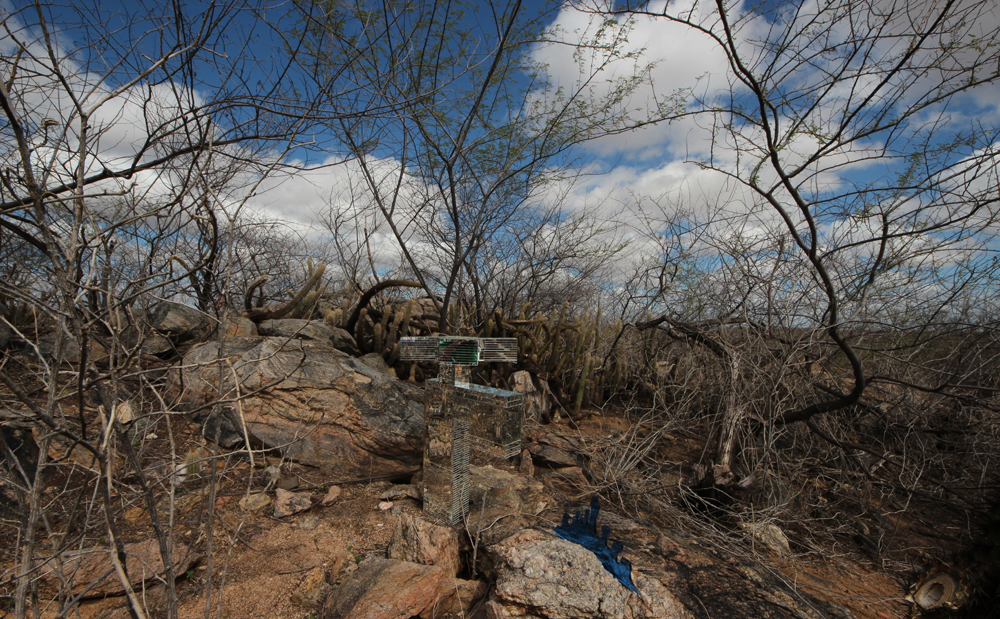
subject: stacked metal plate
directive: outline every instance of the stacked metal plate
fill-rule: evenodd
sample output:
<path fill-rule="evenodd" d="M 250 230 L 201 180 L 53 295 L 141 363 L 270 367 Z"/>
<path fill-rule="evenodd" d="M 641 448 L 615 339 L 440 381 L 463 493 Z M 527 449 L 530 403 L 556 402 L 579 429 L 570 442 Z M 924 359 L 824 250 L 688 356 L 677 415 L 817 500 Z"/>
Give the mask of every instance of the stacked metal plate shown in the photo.
<path fill-rule="evenodd" d="M 402 337 L 400 340 L 400 359 L 410 361 L 433 361 L 437 359 L 438 343 L 438 338 L 426 337 Z"/>
<path fill-rule="evenodd" d="M 517 338 L 470 338 L 453 336 L 401 337 L 401 359 L 409 361 L 437 361 L 440 365 L 439 378 L 425 381 L 425 425 L 424 466 L 422 487 L 425 512 L 447 524 L 457 524 L 468 513 L 470 465 L 511 468 L 512 458 L 520 453 L 524 411 L 523 394 L 472 384 L 469 379 L 470 368 L 481 362 L 517 362 Z"/>
<path fill-rule="evenodd" d="M 451 365 L 475 365 L 481 362 L 517 362 L 517 338 L 474 338 L 455 336 L 431 336 L 429 337 L 401 337 L 400 350 L 400 359 L 407 361 L 437 361 L 442 364 Z"/>
<path fill-rule="evenodd" d="M 506 362 L 517 363 L 518 340 L 515 338 L 483 338 L 479 340 L 479 360 L 485 362 Z"/>

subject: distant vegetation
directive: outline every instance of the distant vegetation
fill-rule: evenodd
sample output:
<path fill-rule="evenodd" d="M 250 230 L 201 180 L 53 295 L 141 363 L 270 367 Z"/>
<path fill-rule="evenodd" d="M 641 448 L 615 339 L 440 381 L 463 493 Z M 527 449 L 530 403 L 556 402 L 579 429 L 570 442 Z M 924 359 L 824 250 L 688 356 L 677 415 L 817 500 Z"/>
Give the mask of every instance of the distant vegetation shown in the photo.
<path fill-rule="evenodd" d="M 817 14 L 808 3 L 717 3 L 674 12 L 674 4 L 579 2 L 574 10 L 591 24 L 578 34 L 545 30 L 561 6 L 494 2 L 491 10 L 427 0 L 377 5 L 299 1 L 273 7 L 241 2 L 214 4 L 210 10 L 166 4 L 109 11 L 98 2 L 65 6 L 42 2 L 4 14 L 0 44 L 0 315 L 0 398 L 25 426 L 5 425 L 5 465 L 16 489 L 3 522 L 20 549 L 22 572 L 9 577 L 20 618 L 30 605 L 32 548 L 45 533 L 42 475 L 13 467 L 15 436 L 33 424 L 44 455 L 54 440 L 91 460 L 95 483 L 79 497 L 107 511 L 84 526 L 119 543 L 111 510 L 112 481 L 128 477 L 138 495 L 147 492 L 140 463 L 122 454 L 132 439 L 112 414 L 140 392 L 148 410 L 170 411 L 162 373 L 177 351 L 151 349 L 150 311 L 166 299 L 191 305 L 218 326 L 234 315 L 260 321 L 281 316 L 322 320 L 353 335 L 360 353 L 379 353 L 400 379 L 422 381 L 429 369 L 399 361 L 399 337 L 435 333 L 517 337 L 521 358 L 516 367 L 481 367 L 479 379 L 503 387 L 516 370 L 528 370 L 556 402 L 553 414 L 574 423 L 607 410 L 625 415 L 636 424 L 619 451 L 608 449 L 600 491 L 653 507 L 674 499 L 661 492 L 666 465 L 657 451 L 678 431 L 701 442 L 701 457 L 689 465 L 691 499 L 721 511 L 751 509 L 775 520 L 819 506 L 825 487 L 837 488 L 840 519 L 858 515 L 876 500 L 904 513 L 919 502 L 947 515 L 922 526 L 966 548 L 995 533 L 1000 481 L 1000 264 L 996 239 L 1000 202 L 995 104 L 1000 63 L 1000 19 L 992 2 L 910 1 L 903 10 L 878 0 L 830 0 Z M 689 169 L 715 173 L 725 192 L 641 195 L 611 204 L 575 200 L 572 190 L 605 164 L 586 149 L 597 141 L 667 122 L 690 128 Z M 701 33 L 727 61 L 725 71 L 689 85 L 655 83 L 656 59 L 628 39 L 644 19 Z M 320 161 L 345 180 L 317 218 L 321 232 L 265 216 L 258 195 L 292 208 L 277 183 Z M 537 50 L 572 45 L 580 74 L 573 84 L 553 83 Z"/>

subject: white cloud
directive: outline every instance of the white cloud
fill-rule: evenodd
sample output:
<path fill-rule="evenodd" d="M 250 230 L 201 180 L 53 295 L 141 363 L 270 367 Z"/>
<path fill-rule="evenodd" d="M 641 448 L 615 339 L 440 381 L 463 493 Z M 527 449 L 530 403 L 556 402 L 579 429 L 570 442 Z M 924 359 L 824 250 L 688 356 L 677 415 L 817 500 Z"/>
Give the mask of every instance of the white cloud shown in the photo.
<path fill-rule="evenodd" d="M 626 57 L 610 63 L 591 84 L 589 91 L 599 101 L 617 87 L 616 79 L 631 77 L 634 71 L 653 63 L 649 76 L 621 106 L 637 118 L 642 117 L 677 89 L 694 89 L 695 94 L 702 95 L 726 84 L 718 83 L 727 66 L 726 56 L 711 37 L 686 25 L 654 17 L 636 16 L 627 34 L 627 41 L 618 43 L 619 54 Z M 572 46 L 582 40 L 608 44 L 610 35 L 628 24 L 629 17 L 605 18 L 568 2 L 560 11 L 554 22 L 562 44 L 539 45 L 532 52 L 533 59 L 548 65 L 548 76 L 554 84 L 571 90 L 580 84 L 602 61 L 602 50 L 580 60 L 581 52 Z M 669 124 L 651 125 L 639 130 L 598 140 L 591 148 L 602 155 L 615 155 L 624 151 L 642 159 L 676 156 L 691 149 L 701 153 L 705 147 L 700 137 L 692 139 L 692 121 L 682 121 Z M 693 0 L 669 3 L 671 14 L 690 14 L 697 22 L 710 17 L 711 9 Z M 661 1 L 648 4 L 648 10 L 653 13 L 663 11 L 667 3 Z"/>

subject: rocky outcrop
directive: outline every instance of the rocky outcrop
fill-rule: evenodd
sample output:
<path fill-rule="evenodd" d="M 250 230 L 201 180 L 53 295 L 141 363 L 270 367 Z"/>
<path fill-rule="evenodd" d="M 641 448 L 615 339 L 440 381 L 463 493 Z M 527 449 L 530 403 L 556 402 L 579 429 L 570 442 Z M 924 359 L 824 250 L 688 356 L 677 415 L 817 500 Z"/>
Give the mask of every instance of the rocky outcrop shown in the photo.
<path fill-rule="evenodd" d="M 480 567 L 495 578 L 496 584 L 485 607 L 487 618 L 524 617 L 552 619 L 589 618 L 650 618 L 763 617 L 774 619 L 814 619 L 851 617 L 847 611 L 791 589 L 785 582 L 707 541 L 676 532 L 664 532 L 603 512 L 597 525 L 610 525 L 611 539 L 624 543 L 623 557 L 631 561 L 631 577 L 640 594 L 633 593 L 612 576 L 592 552 L 573 542 L 567 541 L 523 518 L 508 518 L 483 533 L 484 556 Z"/>
<path fill-rule="evenodd" d="M 443 569 L 448 576 L 456 576 L 461 566 L 459 535 L 455 529 L 437 524 L 422 516 L 413 515 L 403 512 L 396 518 L 397 526 L 392 539 L 387 549 L 387 558 L 400 560 L 427 565 L 435 565 Z"/>
<path fill-rule="evenodd" d="M 211 411 L 202 423 L 201 432 L 203 436 L 209 444 L 217 441 L 219 446 L 225 449 L 233 449 L 245 443 L 246 439 L 238 413 L 233 407 L 226 406 Z M 253 443 L 260 443 L 256 436 L 250 435 L 251 446 L 260 446 Z"/>
<path fill-rule="evenodd" d="M 161 302 L 151 310 L 148 321 L 153 330 L 175 344 L 199 339 L 207 335 L 213 326 L 213 321 L 207 314 L 187 305 L 171 302 Z"/>
<path fill-rule="evenodd" d="M 368 353 L 360 357 L 359 360 L 373 369 L 382 373 L 388 374 L 392 373 L 392 369 L 388 365 L 380 353 L 371 352 L 373 353 Z"/>
<path fill-rule="evenodd" d="M 75 338 L 65 335 L 58 339 L 55 333 L 39 337 L 36 343 L 37 350 L 45 360 L 57 360 L 62 363 L 79 364 L 81 360 L 81 347 Z M 88 342 L 88 360 L 99 364 L 106 361 L 108 357 L 107 348 L 91 338 Z"/>
<path fill-rule="evenodd" d="M 226 320 L 225 338 L 238 337 L 250 337 L 259 335 L 257 327 L 251 320 L 242 316 L 229 316 Z"/>
<path fill-rule="evenodd" d="M 464 531 L 440 525 L 421 515 L 394 509 L 398 527 L 388 548 L 388 559 L 369 559 L 329 597 L 324 608 L 324 617 L 351 617 L 440 619 L 466 616 L 476 604 L 476 617 L 539 619 L 706 619 L 710 617 L 757 617 L 773 619 L 848 619 L 849 612 L 797 591 L 772 573 L 706 540 L 671 531 L 661 531 L 603 511 L 595 522 L 610 527 L 610 540 L 624 544 L 621 558 L 631 562 L 625 586 L 591 550 L 555 535 L 547 518 L 532 516 L 523 507 L 537 496 L 534 482 L 500 471 L 480 467 L 472 475 L 486 510 L 506 510 L 506 514 L 477 529 L 471 514 Z M 454 577 L 460 563 L 459 544 L 467 534 L 476 547 L 474 573 L 495 584 L 487 589 L 486 583 Z"/>
<path fill-rule="evenodd" d="M 182 408 L 192 412 L 216 401 L 242 398 L 241 409 L 248 428 L 265 446 L 280 449 L 290 458 L 310 465 L 335 467 L 345 476 L 392 474 L 419 464 L 422 450 L 423 414 L 422 393 L 419 389 L 373 369 L 337 349 L 329 342 L 300 340 L 277 337 L 247 337 L 205 343 L 191 350 L 172 374 L 173 392 Z"/>
<path fill-rule="evenodd" d="M 299 319 L 279 319 L 277 320 L 264 320 L 257 328 L 259 335 L 268 336 L 293 338 L 332 343 L 335 348 L 353 356 L 360 355 L 355 340 L 346 330 L 328 326 L 325 322 Z"/>
<path fill-rule="evenodd" d="M 525 404 L 525 420 L 548 422 L 552 416 L 552 410 L 555 402 L 551 394 L 539 388 L 536 379 L 527 370 L 516 371 L 512 376 L 512 391 L 524 394 Z"/>
<path fill-rule="evenodd" d="M 584 465 L 588 459 L 589 453 L 587 447 L 578 439 L 538 426 L 526 428 L 524 443 L 526 449 L 530 452 L 534 465 L 553 468 L 566 467 L 579 467 Z"/>
<path fill-rule="evenodd" d="M 474 532 L 488 527 L 501 518 L 520 513 L 537 514 L 547 507 L 552 507 L 553 501 L 545 496 L 545 488 L 543 484 L 533 479 L 490 467 L 470 466 L 469 494 L 470 510 L 467 519 L 468 527 Z"/>
<path fill-rule="evenodd" d="M 446 618 L 463 619 L 470 616 L 469 611 L 473 608 L 477 601 L 483 598 L 489 589 L 486 582 L 453 578 L 445 578 L 439 592 L 439 598 L 423 611 L 419 615 L 421 619 L 439 619 Z"/>
<path fill-rule="evenodd" d="M 439 600 L 441 587 L 445 574 L 441 568 L 403 561 L 371 557 L 360 564 L 357 571 L 327 598 L 321 617 L 327 619 L 409 619 L 420 614 Z"/>
<path fill-rule="evenodd" d="M 84 597 L 93 598 L 124 594 L 124 589 L 113 567 L 107 548 L 94 548 L 88 550 L 63 553 L 60 564 L 63 582 L 71 583 L 71 590 L 74 595 L 86 592 Z M 126 560 L 125 564 L 131 585 L 137 588 L 143 583 L 162 576 L 164 567 L 157 540 L 148 540 L 144 542 L 125 545 Z M 175 574 L 182 574 L 196 559 L 184 544 L 174 541 L 172 552 Z M 42 585 L 54 589 L 60 580 L 55 571 L 57 563 L 53 561 L 45 564 L 40 571 Z"/>
<path fill-rule="evenodd" d="M 590 618 L 613 619 L 640 617 L 687 619 L 695 617 L 655 578 L 642 575 L 634 575 L 636 585 L 646 594 L 640 597 L 628 590 L 609 573 L 593 553 L 576 544 L 539 530 L 526 530 L 491 547 L 490 551 L 496 554 L 496 586 L 486 606 L 486 615 L 491 618 L 514 617 L 545 617 L 549 619 L 575 619 Z"/>

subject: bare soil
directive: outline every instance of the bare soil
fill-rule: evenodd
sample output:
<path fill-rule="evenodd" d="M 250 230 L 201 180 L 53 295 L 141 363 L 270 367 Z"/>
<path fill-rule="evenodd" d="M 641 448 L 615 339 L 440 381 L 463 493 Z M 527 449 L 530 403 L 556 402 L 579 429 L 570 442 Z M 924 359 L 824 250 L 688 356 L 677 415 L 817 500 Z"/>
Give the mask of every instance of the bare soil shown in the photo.
<path fill-rule="evenodd" d="M 181 617 L 304 619 L 315 617 L 318 611 L 293 604 L 291 595 L 312 568 L 350 567 L 368 553 L 384 554 L 400 511 L 419 511 L 419 502 L 404 498 L 389 510 L 379 509 L 380 496 L 392 483 L 388 481 L 343 482 L 337 471 L 310 468 L 272 458 L 251 464 L 242 457 L 217 459 L 218 482 L 211 532 L 207 527 L 208 469 L 183 481 L 177 499 L 175 538 L 193 547 L 201 558 L 177 581 Z M 903 600 L 907 586 L 931 565 L 945 564 L 983 572 L 986 566 L 952 541 L 927 534 L 947 530 L 955 516 L 934 503 L 914 504 L 901 509 L 886 497 L 830 486 L 818 476 L 807 478 L 807 486 L 793 489 L 798 497 L 776 521 L 786 533 L 793 555 L 778 558 L 735 534 L 727 541 L 724 532 L 733 524 L 724 518 L 712 525 L 724 541 L 796 587 L 819 598 L 847 607 L 859 619 L 901 619 L 919 616 L 912 604 Z M 264 488 L 263 465 L 279 464 L 283 480 L 294 480 L 296 491 L 311 492 L 313 507 L 305 512 L 277 520 L 268 511 L 247 514 L 238 503 L 247 493 Z M 623 417 L 595 412 L 578 423 L 560 422 L 545 429 L 565 433 L 598 450 L 612 437 L 627 435 L 633 423 Z M 702 442 L 696 435 L 669 434 L 655 457 L 662 465 L 664 479 L 681 479 L 691 473 L 691 463 L 699 461 Z M 65 531 L 75 485 L 86 485 L 93 476 L 80 466 L 68 468 L 50 480 L 51 528 Z M 122 492 L 119 497 L 119 524 L 128 542 L 151 538 L 149 516 L 138 496 Z M 137 439 L 136 447 L 148 467 L 165 466 L 171 454 L 164 427 L 158 426 Z M 0 531 L 0 595 L 12 595 L 16 526 L 6 521 Z M 535 474 L 548 485 L 559 507 L 595 491 L 593 485 L 574 487 L 572 482 L 539 469 Z M 122 596 L 80 603 L 79 617 L 116 619 L 128 617 Z M 177 416 L 171 422 L 177 454 L 207 450 L 194 425 Z M 155 617 L 163 613 L 163 586 L 149 585 L 143 592 Z M 663 525 L 663 517 L 637 501 L 628 506 L 632 516 Z M 332 484 L 338 484 L 342 493 L 332 505 L 320 504 Z M 689 521 L 674 515 L 671 528 L 711 516 L 691 515 Z M 557 524 L 563 508 L 558 507 L 543 514 Z M 58 539 L 45 538 L 40 552 L 51 551 Z M 56 605 L 48 603 L 42 617 L 56 617 Z M 679 501 L 678 490 L 667 488 L 664 497 Z M 211 601 L 205 608 L 209 572 L 211 576 Z M 595 468 L 590 473 L 592 484 L 603 474 Z M 692 531 L 704 534 L 705 529 L 692 524 Z M 208 559 L 210 532 L 213 557 Z M 0 619 L 9 615 L 0 609 Z"/>

